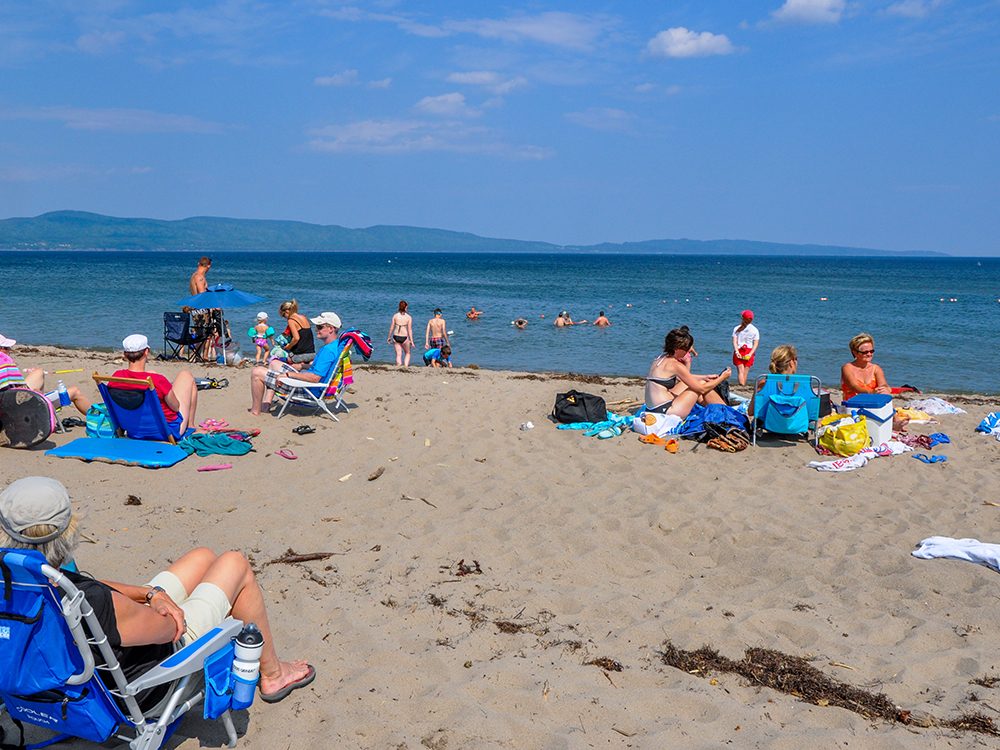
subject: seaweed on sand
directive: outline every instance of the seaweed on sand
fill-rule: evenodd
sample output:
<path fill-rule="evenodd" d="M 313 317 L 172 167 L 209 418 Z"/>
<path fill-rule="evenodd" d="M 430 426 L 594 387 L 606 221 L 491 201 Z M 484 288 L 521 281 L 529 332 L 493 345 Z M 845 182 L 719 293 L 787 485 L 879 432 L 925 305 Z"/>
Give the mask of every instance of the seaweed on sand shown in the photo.
<path fill-rule="evenodd" d="M 668 640 L 659 655 L 664 663 L 683 671 L 704 676 L 713 671 L 740 675 L 753 684 L 778 690 L 818 706 L 837 706 L 857 713 L 866 718 L 912 724 L 911 712 L 897 707 L 885 694 L 871 692 L 835 680 L 809 664 L 804 658 L 762 648 L 747 648 L 742 661 L 733 661 L 706 645 L 695 651 L 680 650 Z M 928 721 L 929 725 L 1000 736 L 1000 732 L 990 718 L 980 714 L 964 714 L 952 719 Z"/>

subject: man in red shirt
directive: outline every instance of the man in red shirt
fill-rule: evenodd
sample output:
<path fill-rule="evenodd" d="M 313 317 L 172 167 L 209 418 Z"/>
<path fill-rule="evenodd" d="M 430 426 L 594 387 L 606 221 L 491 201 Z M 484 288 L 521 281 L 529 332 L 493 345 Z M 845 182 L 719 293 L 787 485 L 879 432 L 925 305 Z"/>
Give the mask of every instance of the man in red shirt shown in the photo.
<path fill-rule="evenodd" d="M 113 376 L 117 378 L 132 378 L 140 380 L 151 378 L 159 399 L 166 420 L 175 437 L 183 435 L 187 428 L 195 423 L 195 416 L 197 405 L 197 386 L 193 377 L 188 370 L 181 371 L 172 383 L 162 374 L 145 371 L 150 351 L 147 337 L 140 334 L 132 334 L 123 340 L 124 355 L 128 363 L 127 369 L 116 371 Z"/>

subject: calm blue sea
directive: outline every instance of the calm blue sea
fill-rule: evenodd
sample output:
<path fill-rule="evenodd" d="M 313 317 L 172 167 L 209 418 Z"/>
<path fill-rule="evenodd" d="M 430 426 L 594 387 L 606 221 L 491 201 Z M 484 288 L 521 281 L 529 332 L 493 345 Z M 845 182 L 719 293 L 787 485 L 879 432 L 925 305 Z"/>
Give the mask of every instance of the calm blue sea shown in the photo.
<path fill-rule="evenodd" d="M 435 307 L 441 306 L 453 335 L 454 362 L 490 368 L 643 375 L 670 328 L 687 323 L 696 337 L 696 372 L 715 373 L 730 363 L 731 332 L 743 308 L 753 308 L 763 340 L 755 371 L 765 370 L 771 347 L 790 342 L 799 348 L 800 372 L 818 375 L 825 383 L 837 383 L 840 365 L 849 358 L 847 341 L 860 330 L 870 331 L 876 339 L 876 361 L 884 367 L 891 383 L 952 392 L 1000 393 L 996 362 L 1000 328 L 1000 259 L 861 259 L 704 256 L 300 253 L 216 253 L 209 283 L 227 282 L 268 299 L 259 308 L 268 311 L 275 326 L 283 323 L 276 310 L 282 300 L 295 297 L 306 314 L 335 310 L 348 325 L 366 330 L 376 343 L 375 360 L 392 360 L 392 348 L 385 343 L 391 317 L 400 299 L 408 300 L 415 322 L 415 336 L 422 345 L 425 323 Z M 1 252 L 0 332 L 26 343 L 116 348 L 125 335 L 140 330 L 157 342 L 162 334 L 162 312 L 177 309 L 198 256 L 191 252 Z M 593 319 L 602 308 L 614 323 L 608 330 L 585 326 L 555 330 L 551 320 L 564 308 L 576 319 Z M 245 333 L 259 307 L 254 307 L 226 311 L 245 351 L 253 352 Z M 468 322 L 463 315 L 472 304 L 486 312 L 478 322 Z M 524 332 L 510 326 L 517 315 L 530 320 Z"/>

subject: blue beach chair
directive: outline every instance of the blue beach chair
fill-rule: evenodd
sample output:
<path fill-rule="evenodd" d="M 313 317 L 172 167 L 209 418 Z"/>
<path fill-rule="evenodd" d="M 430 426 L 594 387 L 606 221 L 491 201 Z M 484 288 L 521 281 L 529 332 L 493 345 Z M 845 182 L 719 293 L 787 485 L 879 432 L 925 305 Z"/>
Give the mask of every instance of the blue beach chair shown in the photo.
<path fill-rule="evenodd" d="M 758 428 L 771 433 L 786 435 L 812 434 L 813 444 L 818 444 L 817 430 L 820 407 L 820 381 L 816 376 L 803 375 L 769 374 L 757 379 L 754 397 L 754 415 L 752 429 L 752 439 L 755 446 Z"/>
<path fill-rule="evenodd" d="M 110 376 L 101 376 L 95 373 L 93 377 L 106 406 L 109 418 L 118 436 L 141 440 L 152 440 L 173 443 L 194 431 L 192 427 L 182 434 L 174 432 L 166 420 L 151 378 L 143 380 Z"/>
<path fill-rule="evenodd" d="M 156 750 L 162 746 L 187 712 L 202 703 L 204 717 L 223 720 L 230 747 L 236 746 L 237 737 L 230 710 L 232 642 L 244 623 L 229 617 L 222 624 L 131 681 L 127 679 L 91 607 L 82 592 L 59 570 L 48 565 L 40 552 L 0 548 L 0 701 L 23 734 L 23 722 L 55 731 L 57 736 L 27 747 L 40 747 L 73 737 L 101 744 L 115 738 L 128 743 L 131 750 Z M 143 708 L 141 694 L 157 686 L 164 694 L 153 708 Z"/>

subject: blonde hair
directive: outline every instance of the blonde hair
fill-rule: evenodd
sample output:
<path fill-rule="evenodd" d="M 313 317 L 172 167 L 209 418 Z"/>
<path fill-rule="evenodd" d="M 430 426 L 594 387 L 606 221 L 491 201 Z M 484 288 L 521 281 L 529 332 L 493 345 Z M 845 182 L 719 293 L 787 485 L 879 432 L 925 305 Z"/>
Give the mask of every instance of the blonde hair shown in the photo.
<path fill-rule="evenodd" d="M 769 372 L 777 374 L 787 374 L 793 361 L 797 361 L 797 351 L 795 347 L 791 345 L 778 345 L 772 352 L 769 367 Z"/>
<path fill-rule="evenodd" d="M 30 550 L 37 550 L 42 553 L 48 563 L 57 568 L 72 560 L 76 548 L 79 542 L 79 521 L 76 514 L 72 514 L 66 529 L 57 537 L 41 544 L 30 544 L 11 538 L 0 526 L 0 547 Z M 57 527 L 50 524 L 39 524 L 27 528 L 20 532 L 24 536 L 36 538 L 41 538 L 57 531 Z"/>
<path fill-rule="evenodd" d="M 290 315 L 298 313 L 298 306 L 297 302 L 294 298 L 290 300 L 282 303 L 279 308 L 279 312 L 283 315 Z"/>
<path fill-rule="evenodd" d="M 849 343 L 849 347 L 852 354 L 857 354 L 858 350 L 862 344 L 870 343 L 874 346 L 874 340 L 870 333 L 862 332 L 851 339 Z"/>

